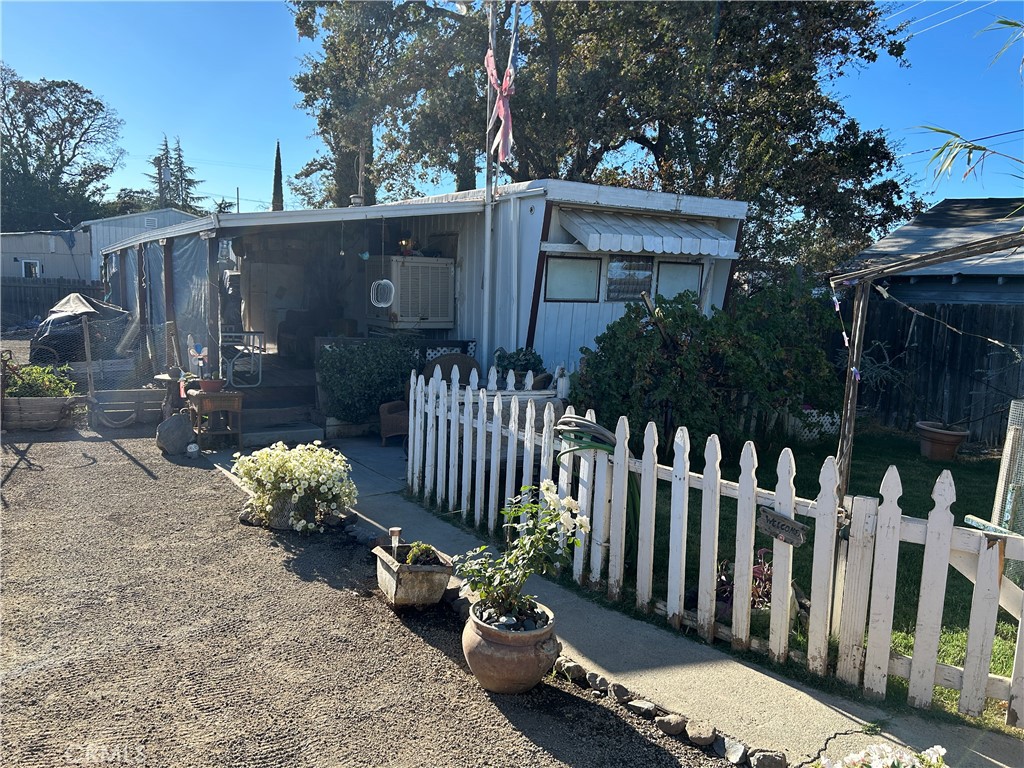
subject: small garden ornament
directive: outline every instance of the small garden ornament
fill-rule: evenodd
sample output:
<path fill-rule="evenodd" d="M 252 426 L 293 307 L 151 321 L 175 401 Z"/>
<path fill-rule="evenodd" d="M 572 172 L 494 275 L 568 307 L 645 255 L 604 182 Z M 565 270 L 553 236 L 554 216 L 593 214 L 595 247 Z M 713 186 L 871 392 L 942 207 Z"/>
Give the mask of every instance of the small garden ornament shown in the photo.
<path fill-rule="evenodd" d="M 246 503 L 242 521 L 257 523 L 274 529 L 304 532 L 323 532 L 326 524 L 339 522 L 357 498 L 357 489 L 350 477 L 350 466 L 346 457 L 336 450 L 324 447 L 318 441 L 289 448 L 282 441 L 247 456 L 236 453 L 232 472 L 253 495 Z"/>
<path fill-rule="evenodd" d="M 536 573 L 553 573 L 560 564 L 568 564 L 571 547 L 580 545 L 576 531 L 589 531 L 589 519 L 579 514 L 579 504 L 572 498 L 559 498 L 553 483 L 547 480 L 542 483 L 538 495 L 535 488 L 527 487 L 502 512 L 511 541 L 506 550 L 496 557 L 483 546 L 455 558 L 456 572 L 478 599 L 471 609 L 462 637 L 464 655 L 477 680 L 487 690 L 499 693 L 520 693 L 534 687 L 552 666 L 559 652 L 559 645 L 554 635 L 554 614 L 523 591 L 527 578 Z"/>

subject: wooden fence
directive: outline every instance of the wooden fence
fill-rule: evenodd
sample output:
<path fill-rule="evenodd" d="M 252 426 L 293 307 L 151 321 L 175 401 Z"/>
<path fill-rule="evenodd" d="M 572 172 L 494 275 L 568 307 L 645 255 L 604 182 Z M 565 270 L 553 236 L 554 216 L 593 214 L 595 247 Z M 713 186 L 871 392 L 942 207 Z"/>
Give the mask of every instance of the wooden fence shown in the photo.
<path fill-rule="evenodd" d="M 999 536 L 954 526 L 950 506 L 956 497 L 951 476 L 944 471 L 933 490 L 935 506 L 927 521 L 902 515 L 898 503 L 901 491 L 897 469 L 891 467 L 881 485 L 881 499 L 858 497 L 838 504 L 836 461 L 830 456 L 819 469 L 816 499 L 797 498 L 794 488 L 795 460 L 788 447 L 779 456 L 775 489 L 758 487 L 756 449 L 750 441 L 743 447 L 737 483 L 722 479 L 720 439 L 712 434 L 704 448 L 704 473 L 691 471 L 689 433 L 682 427 L 673 435 L 671 467 L 657 463 L 658 433 L 653 422 L 645 427 L 643 456 L 637 460 L 628 453 L 630 427 L 625 417 L 618 419 L 614 454 L 591 450 L 560 454 L 572 445 L 556 436 L 554 406 L 549 398 L 538 419 L 537 398 L 563 397 L 568 383 L 562 375 L 554 392 L 513 392 L 510 380 L 499 390 L 493 368 L 484 389 L 474 375 L 463 389 L 455 370 L 451 382 L 411 376 L 408 485 L 424 501 L 461 514 L 464 522 L 496 532 L 500 508 L 524 486 L 553 480 L 561 496 L 573 496 L 592 525 L 573 554 L 572 577 L 578 584 L 622 600 L 627 558 L 635 564 L 635 602 L 638 609 L 662 614 L 673 627 L 693 627 L 705 641 L 724 640 L 737 649 L 762 651 L 775 661 L 794 659 L 819 676 L 834 675 L 865 690 L 869 696 L 883 697 L 891 674 L 910 680 L 910 704 L 928 707 L 935 684 L 960 690 L 960 711 L 978 715 L 987 697 L 1008 702 L 1007 723 L 1024 725 L 1024 637 L 1018 628 L 1013 674 L 1007 678 L 989 674 L 997 611 L 1001 605 L 1020 622 L 1024 593 L 1001 574 L 1003 558 L 1024 560 L 1024 538 Z M 812 557 L 805 654 L 789 648 L 794 607 L 791 588 L 794 550 L 803 537 L 772 540 L 772 588 L 767 639 L 752 635 L 750 598 L 755 574 L 755 530 L 767 519 L 799 531 L 805 523 Z M 899 574 L 898 549 L 901 540 L 925 546 L 914 657 L 905 657 L 891 652 L 895 585 Z M 936 660 L 948 565 L 956 567 L 975 583 L 964 668 L 941 665 Z M 721 507 L 723 498 L 735 500 L 735 556 L 731 623 L 716 617 Z M 668 569 L 657 580 L 666 583 L 664 602 L 654 599 L 655 531 L 668 524 Z M 687 551 L 697 549 L 696 610 L 687 610 Z M 631 474 L 640 487 L 635 534 L 627 536 L 627 499 Z M 658 483 L 670 487 L 668 514 L 657 515 Z M 691 515 L 699 516 L 699 542 L 688 542 Z M 838 547 L 840 526 L 849 522 L 849 542 Z M 829 660 L 829 640 L 838 642 L 838 658 Z M 636 541 L 636 551 L 626 551 L 626 540 Z"/>
<path fill-rule="evenodd" d="M 2 323 L 5 328 L 13 324 L 28 322 L 37 315 L 41 320 L 46 317 L 50 308 L 60 300 L 71 293 L 80 293 L 96 299 L 104 299 L 103 283 L 72 280 L 61 278 L 26 278 L 4 277 L 0 287 L 0 306 L 2 306 Z"/>

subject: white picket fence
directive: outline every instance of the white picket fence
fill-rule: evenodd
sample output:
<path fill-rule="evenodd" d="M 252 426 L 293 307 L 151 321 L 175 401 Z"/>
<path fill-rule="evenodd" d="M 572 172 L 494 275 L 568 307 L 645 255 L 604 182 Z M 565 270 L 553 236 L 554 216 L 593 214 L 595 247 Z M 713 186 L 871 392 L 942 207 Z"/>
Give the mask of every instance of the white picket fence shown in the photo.
<path fill-rule="evenodd" d="M 610 600 L 621 600 L 624 584 L 628 473 L 637 475 L 640 491 L 636 562 L 635 603 L 640 610 L 662 613 L 673 627 L 692 626 L 705 641 L 724 640 L 737 649 L 758 649 L 777 662 L 792 658 L 819 676 L 833 674 L 877 697 L 884 697 L 890 674 L 910 680 L 910 704 L 928 707 L 935 684 L 960 690 L 960 711 L 978 715 L 987 697 L 1008 702 L 1007 723 L 1024 725 L 1024 636 L 1018 628 L 1013 676 L 1006 678 L 989 674 L 997 612 L 1000 604 L 1020 622 L 1024 592 L 1001 576 L 1003 558 L 1024 560 L 1024 538 L 1000 536 L 954 526 L 950 506 L 956 498 L 951 475 L 943 471 L 933 490 L 934 508 L 927 520 L 903 516 L 897 503 L 902 491 L 895 466 L 884 476 L 879 499 L 860 497 L 839 505 L 837 467 L 831 456 L 820 467 L 816 499 L 797 498 L 794 488 L 795 460 L 789 448 L 780 453 L 775 490 L 758 488 L 756 447 L 748 441 L 742 450 L 738 482 L 722 480 L 720 439 L 713 434 L 704 446 L 705 472 L 689 469 L 690 441 L 685 427 L 672 436 L 672 466 L 657 464 L 658 434 L 653 422 L 645 428 L 643 456 L 635 460 L 628 451 L 630 428 L 625 416 L 617 420 L 615 454 L 589 450 L 556 457 L 566 447 L 556 434 L 552 396 L 565 397 L 568 381 L 560 374 L 554 391 L 513 393 L 511 376 L 500 391 L 493 368 L 483 389 L 474 373 L 463 389 L 454 370 L 451 383 L 412 374 L 408 476 L 409 489 L 430 504 L 461 514 L 463 521 L 495 533 L 505 500 L 518 495 L 520 487 L 554 479 L 561 496 L 573 496 L 591 520 L 591 531 L 574 551 L 572 578 L 583 587 L 605 590 Z M 772 543 L 772 593 L 768 641 L 750 634 L 757 508 L 764 505 L 786 518 L 804 521 L 811 530 L 812 561 L 806 655 L 789 648 L 793 605 L 791 597 L 793 546 L 777 539 Z M 890 651 L 900 540 L 926 546 L 913 658 Z M 953 565 L 975 582 L 964 668 L 942 665 L 936 660 L 948 565 Z M 736 538 L 731 626 L 716 622 L 720 508 L 723 497 L 736 500 Z M 657 482 L 671 484 L 665 601 L 653 596 Z M 691 514 L 700 515 L 696 612 L 685 609 L 688 524 Z M 838 640 L 838 660 L 834 670 L 829 663 L 829 639 Z M 839 526 L 849 520 L 849 541 L 837 549 Z M 537 399 L 546 400 L 541 430 L 537 430 Z M 691 509 L 691 491 L 700 495 L 700 509 Z"/>

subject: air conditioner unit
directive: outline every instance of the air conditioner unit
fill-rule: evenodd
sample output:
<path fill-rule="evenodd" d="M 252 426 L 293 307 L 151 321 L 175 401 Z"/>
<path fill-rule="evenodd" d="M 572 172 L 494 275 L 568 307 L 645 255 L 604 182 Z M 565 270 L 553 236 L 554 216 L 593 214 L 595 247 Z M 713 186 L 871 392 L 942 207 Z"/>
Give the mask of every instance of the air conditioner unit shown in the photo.
<path fill-rule="evenodd" d="M 455 259 L 411 256 L 383 255 L 370 257 L 366 266 L 367 316 L 369 325 L 394 329 L 450 329 L 455 327 Z M 394 297 L 389 307 L 376 307 L 368 300 L 374 282 L 387 279 L 394 285 Z"/>

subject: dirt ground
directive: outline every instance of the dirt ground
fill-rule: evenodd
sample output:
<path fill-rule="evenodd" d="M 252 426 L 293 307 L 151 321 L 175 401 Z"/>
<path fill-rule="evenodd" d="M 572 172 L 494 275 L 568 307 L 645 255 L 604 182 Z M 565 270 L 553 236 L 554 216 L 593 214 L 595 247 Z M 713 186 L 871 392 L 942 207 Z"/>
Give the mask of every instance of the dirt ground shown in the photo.
<path fill-rule="evenodd" d="M 98 433 L 82 428 L 43 433 L 11 432 L 2 435 L 2 745 L 3 765 L 38 766 L 100 763 L 179 766 L 723 766 L 727 763 L 657 731 L 651 724 L 570 684 L 551 680 L 521 696 L 490 695 L 477 686 L 461 655 L 459 621 L 445 608 L 396 615 L 379 597 L 367 545 L 340 531 L 317 537 L 272 533 L 237 523 L 243 493 L 205 460 L 167 459 L 156 449 L 151 425 Z"/>

